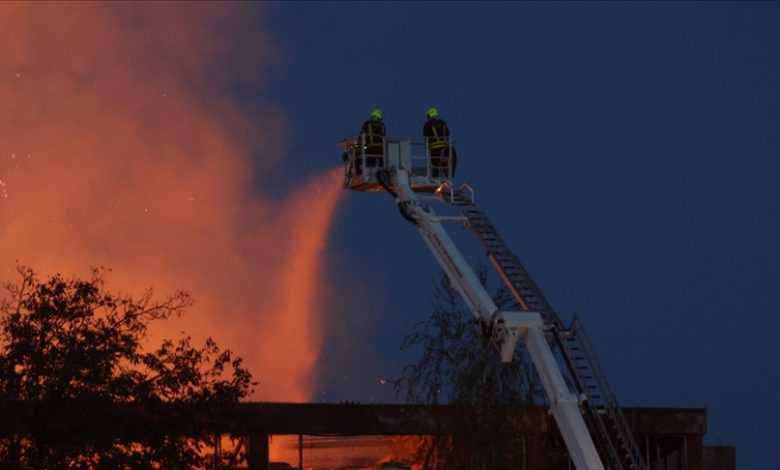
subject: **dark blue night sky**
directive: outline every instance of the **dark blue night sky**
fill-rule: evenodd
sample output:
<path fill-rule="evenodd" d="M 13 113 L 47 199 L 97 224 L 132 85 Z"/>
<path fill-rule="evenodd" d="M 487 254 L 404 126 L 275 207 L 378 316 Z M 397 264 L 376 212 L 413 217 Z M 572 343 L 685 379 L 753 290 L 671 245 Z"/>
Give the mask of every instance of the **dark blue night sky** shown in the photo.
<path fill-rule="evenodd" d="M 476 187 L 479 209 L 485 210 L 566 322 L 579 312 L 622 405 L 708 408 L 708 443 L 737 445 L 739 469 L 780 469 L 774 438 L 780 413 L 777 341 L 780 322 L 780 3 L 307 3 L 271 3 L 267 21 L 279 48 L 282 67 L 262 91 L 243 90 L 248 107 L 255 92 L 277 104 L 289 117 L 293 138 L 281 184 L 316 174 L 339 164 L 338 140 L 353 135 L 372 107 L 382 107 L 390 136 L 419 137 L 427 107 L 437 106 L 457 139 L 460 158 L 458 179 Z M 340 313 L 330 321 L 320 394 L 324 401 L 394 401 L 392 387 L 379 381 L 395 377 L 411 354 L 398 349 L 404 335 L 429 313 L 431 284 L 439 267 L 412 227 L 401 219 L 388 195 L 345 193 L 331 237 L 330 274 L 340 288 L 331 301 Z"/>

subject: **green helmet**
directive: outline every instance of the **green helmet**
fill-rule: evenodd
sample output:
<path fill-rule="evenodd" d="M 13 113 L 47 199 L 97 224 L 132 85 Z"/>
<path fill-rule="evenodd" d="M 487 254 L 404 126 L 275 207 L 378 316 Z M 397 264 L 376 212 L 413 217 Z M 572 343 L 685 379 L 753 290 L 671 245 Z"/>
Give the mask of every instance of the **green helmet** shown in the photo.
<path fill-rule="evenodd" d="M 439 113 L 437 109 L 435 108 L 429 108 L 426 113 L 426 117 L 429 119 L 437 118 L 439 117 Z"/>
<path fill-rule="evenodd" d="M 383 118 L 383 113 L 381 109 L 377 108 L 376 108 L 374 109 L 373 109 L 369 116 L 371 119 L 380 120 Z"/>

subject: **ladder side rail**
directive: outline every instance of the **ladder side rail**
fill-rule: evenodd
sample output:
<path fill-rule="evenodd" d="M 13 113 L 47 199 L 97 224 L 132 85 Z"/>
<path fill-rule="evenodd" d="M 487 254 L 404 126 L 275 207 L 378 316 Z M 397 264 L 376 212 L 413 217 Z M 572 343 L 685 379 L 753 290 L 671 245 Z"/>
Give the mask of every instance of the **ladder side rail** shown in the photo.
<path fill-rule="evenodd" d="M 576 314 L 571 323 L 571 330 L 576 336 L 581 345 L 596 378 L 603 393 L 606 404 L 606 411 L 614 421 L 616 430 L 627 447 L 629 457 L 636 468 L 643 469 L 647 467 L 642 457 L 642 453 L 631 431 L 622 409 L 619 404 L 607 381 L 604 373 L 599 361 L 582 325 L 581 321 Z"/>
<path fill-rule="evenodd" d="M 537 301 L 542 307 L 540 310 L 544 312 L 549 322 L 555 325 L 559 325 L 561 322 L 557 315 L 536 284 L 532 277 L 528 273 L 524 266 L 515 255 L 510 253 L 512 264 L 518 269 L 519 269 L 524 279 L 527 289 L 529 289 L 538 300 Z"/>
<path fill-rule="evenodd" d="M 509 278 L 497 258 L 491 254 L 488 254 L 488 259 L 500 277 L 505 286 L 509 289 L 516 302 L 522 310 L 531 310 L 531 309 L 519 291 L 519 287 Z"/>
<path fill-rule="evenodd" d="M 608 425 L 601 417 L 598 408 L 586 402 L 586 406 L 584 408 L 584 412 L 589 416 L 589 422 L 597 429 L 593 430 L 597 433 L 597 439 L 598 445 L 602 452 L 601 455 L 610 462 L 609 468 L 619 469 L 623 468 L 620 458 L 620 454 L 610 437 Z"/>
<path fill-rule="evenodd" d="M 590 395 L 587 388 L 584 383 L 575 362 L 575 354 L 568 342 L 561 336 L 567 333 L 566 332 L 556 328 L 553 332 L 553 339 L 559 350 L 563 352 L 562 357 L 567 369 L 569 372 L 574 386 L 579 394 L 589 398 Z"/>
<path fill-rule="evenodd" d="M 605 400 L 607 404 L 616 403 L 616 399 L 613 394 L 611 389 L 606 381 L 602 368 L 597 358 L 590 342 L 579 318 L 576 314 L 571 323 L 570 330 L 573 335 L 575 335 L 582 347 L 584 353 L 587 357 L 593 372 L 594 377 L 599 383 L 600 388 L 605 392 Z"/>
<path fill-rule="evenodd" d="M 616 422 L 616 430 L 620 435 L 627 447 L 627 452 L 634 469 L 644 470 L 648 469 L 648 465 L 642 456 L 642 451 L 632 433 L 624 414 L 618 404 L 616 403 L 610 405 L 611 410 L 610 414 Z"/>
<path fill-rule="evenodd" d="M 611 468 L 622 468 L 618 452 L 609 436 L 608 426 L 603 420 L 596 402 L 595 397 L 588 385 L 582 371 L 575 362 L 576 354 L 572 349 L 571 343 L 562 337 L 569 333 L 556 328 L 551 336 L 558 348 L 562 352 L 561 356 L 572 383 L 580 396 L 583 410 L 588 416 L 591 427 L 595 434 L 597 445 L 601 451 L 601 455 L 609 459 Z"/>
<path fill-rule="evenodd" d="M 530 306 L 526 297 L 520 291 L 526 289 L 530 291 L 536 298 L 539 310 L 545 320 L 556 326 L 562 326 L 562 323 L 553 309 L 518 258 L 510 251 L 484 212 L 473 210 L 463 212 L 469 222 L 469 227 L 485 250 L 491 262 L 497 270 L 507 286 L 521 305 Z M 510 263 L 523 279 L 522 285 L 518 285 L 510 279 L 505 270 Z M 492 245 L 484 236 L 489 233 L 492 238 Z"/>
<path fill-rule="evenodd" d="M 596 358 L 588 355 L 580 343 L 579 354 L 570 343 L 572 339 L 579 341 L 580 339 L 570 331 L 555 329 L 554 334 L 555 342 L 563 353 L 562 357 L 573 378 L 574 384 L 578 391 L 586 400 L 589 405 L 597 407 L 599 402 L 605 406 L 611 398 L 609 388 L 605 392 L 602 386 L 602 381 L 599 381 L 592 368 L 592 359 Z M 593 386 L 588 385 L 588 379 L 596 380 L 598 395 L 593 392 Z M 578 364 L 577 359 L 586 361 L 588 369 L 584 369 L 582 365 Z"/>

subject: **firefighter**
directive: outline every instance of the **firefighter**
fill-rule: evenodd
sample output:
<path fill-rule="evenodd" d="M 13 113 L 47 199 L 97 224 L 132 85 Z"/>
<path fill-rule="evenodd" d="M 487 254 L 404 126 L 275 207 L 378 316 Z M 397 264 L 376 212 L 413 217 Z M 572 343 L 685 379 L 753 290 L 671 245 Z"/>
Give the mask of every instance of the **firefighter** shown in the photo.
<path fill-rule="evenodd" d="M 363 154 L 365 158 L 366 167 L 384 167 L 384 162 L 386 129 L 383 120 L 383 112 L 378 108 L 374 108 L 370 114 L 368 119 L 363 124 L 357 139 L 359 145 L 363 145 Z"/>
<path fill-rule="evenodd" d="M 429 108 L 426 113 L 427 120 L 424 126 L 423 133 L 428 151 L 431 158 L 431 176 L 435 178 L 453 178 L 455 171 L 457 160 L 457 155 L 450 141 L 450 133 L 447 124 L 440 116 L 437 108 Z M 451 163 L 451 175 L 449 169 Z"/>

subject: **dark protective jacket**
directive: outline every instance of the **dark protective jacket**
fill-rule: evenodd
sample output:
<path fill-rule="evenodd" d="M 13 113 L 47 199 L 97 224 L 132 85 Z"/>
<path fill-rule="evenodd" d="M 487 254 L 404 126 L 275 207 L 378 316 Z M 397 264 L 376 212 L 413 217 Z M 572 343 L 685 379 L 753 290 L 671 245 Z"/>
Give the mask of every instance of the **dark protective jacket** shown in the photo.
<path fill-rule="evenodd" d="M 377 120 L 369 119 L 363 123 L 358 139 L 360 145 L 360 139 L 365 138 L 365 147 L 364 152 L 367 154 L 380 155 L 384 154 L 385 134 L 386 130 L 385 125 L 381 120 Z"/>
<path fill-rule="evenodd" d="M 424 126 L 423 133 L 429 150 L 436 150 L 445 148 L 450 145 L 449 139 L 450 133 L 447 125 L 445 121 L 439 118 L 433 118 L 427 120 Z"/>

